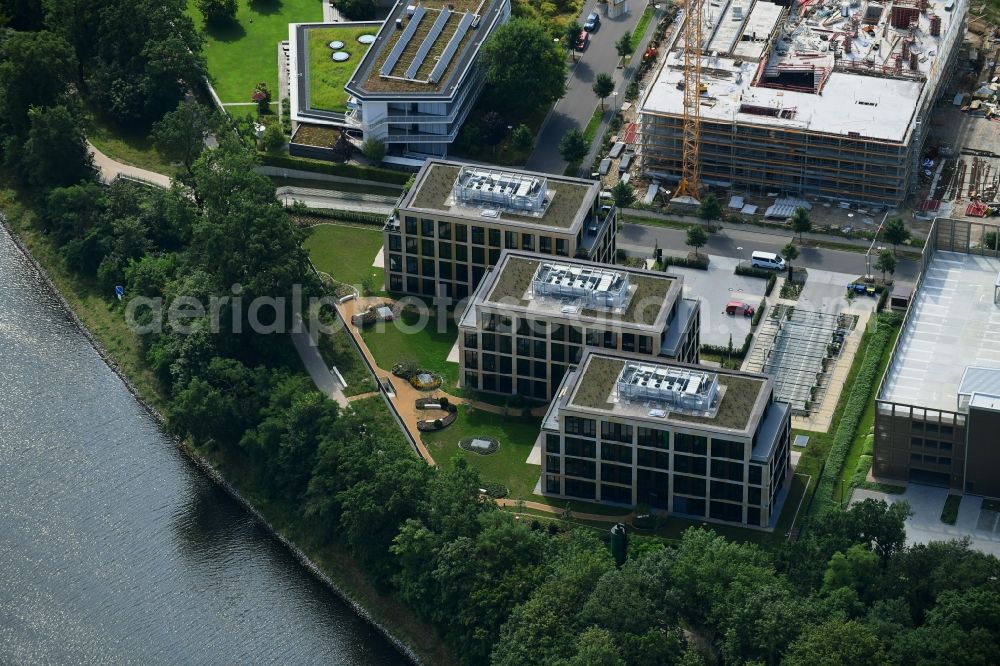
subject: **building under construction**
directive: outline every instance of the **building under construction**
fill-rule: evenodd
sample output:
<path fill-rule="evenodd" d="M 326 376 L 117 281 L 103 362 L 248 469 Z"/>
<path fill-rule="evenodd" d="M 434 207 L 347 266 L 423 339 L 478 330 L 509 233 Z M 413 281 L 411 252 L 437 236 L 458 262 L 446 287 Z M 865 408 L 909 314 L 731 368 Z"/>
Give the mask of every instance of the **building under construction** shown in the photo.
<path fill-rule="evenodd" d="M 884 3 L 860 0 L 806 0 L 793 8 L 762 0 L 704 0 L 704 20 L 700 67 L 700 183 L 745 192 L 794 194 L 892 207 L 901 202 L 917 182 L 930 111 L 952 73 L 963 35 L 969 0 L 896 0 Z M 659 72 L 641 99 L 639 140 L 643 171 L 648 177 L 677 182 L 681 174 L 684 103 L 683 31 L 678 31 Z"/>

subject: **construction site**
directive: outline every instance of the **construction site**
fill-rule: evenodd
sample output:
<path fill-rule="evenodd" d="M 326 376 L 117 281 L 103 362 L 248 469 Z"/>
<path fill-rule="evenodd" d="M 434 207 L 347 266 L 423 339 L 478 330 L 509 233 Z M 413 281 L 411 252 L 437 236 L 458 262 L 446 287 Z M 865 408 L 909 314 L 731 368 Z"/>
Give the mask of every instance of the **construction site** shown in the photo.
<path fill-rule="evenodd" d="M 948 89 L 965 33 L 968 0 L 898 0 L 887 2 L 856 0 L 808 0 L 791 7 L 763 0 L 697 0 L 689 3 L 691 13 L 682 17 L 684 24 L 664 46 L 667 54 L 640 98 L 638 108 L 638 169 L 645 179 L 656 180 L 696 199 L 701 187 L 717 188 L 748 195 L 795 197 L 853 203 L 881 209 L 897 208 L 908 195 L 926 190 L 930 175 L 942 166 L 928 163 L 926 148 L 934 106 Z"/>

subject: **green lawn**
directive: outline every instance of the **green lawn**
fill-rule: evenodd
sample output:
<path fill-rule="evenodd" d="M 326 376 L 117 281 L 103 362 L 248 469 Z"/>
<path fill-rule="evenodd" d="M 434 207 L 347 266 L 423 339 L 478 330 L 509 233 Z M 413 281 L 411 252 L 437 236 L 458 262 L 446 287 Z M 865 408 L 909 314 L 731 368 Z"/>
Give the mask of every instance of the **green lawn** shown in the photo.
<path fill-rule="evenodd" d="M 169 159 L 159 153 L 145 134 L 134 130 L 121 128 L 110 122 L 99 118 L 91 114 L 87 121 L 87 137 L 97 149 L 112 159 L 126 164 L 169 176 L 175 176 L 183 167 L 173 165 Z"/>
<path fill-rule="evenodd" d="M 309 65 L 309 108 L 340 112 L 345 112 L 348 96 L 344 87 L 369 48 L 359 43 L 357 37 L 364 34 L 376 34 L 377 27 L 369 26 L 360 28 L 339 27 L 333 28 L 312 28 L 305 31 L 307 42 Z M 334 62 L 331 58 L 333 51 L 327 44 L 335 40 L 345 43 L 344 50 L 352 56 L 345 62 Z"/>
<path fill-rule="evenodd" d="M 223 103 L 248 103 L 256 83 L 265 81 L 276 102 L 278 94 L 277 44 L 288 39 L 290 22 L 317 22 L 323 20 L 322 5 L 318 0 L 246 0 L 239 3 L 235 21 L 227 26 L 217 27 L 206 26 L 194 0 L 188 0 L 187 13 L 201 30 L 205 39 L 203 50 L 214 88 Z"/>
<path fill-rule="evenodd" d="M 539 497 L 533 496 L 533 491 L 538 480 L 541 467 L 525 463 L 539 433 L 541 419 L 533 417 L 507 417 L 469 408 L 461 404 L 456 422 L 442 431 L 422 434 L 422 440 L 437 463 L 442 464 L 456 455 L 463 457 L 480 472 L 483 481 L 502 483 L 508 487 L 512 498 L 540 501 Z M 477 436 L 493 437 L 500 441 L 500 450 L 490 456 L 467 452 L 459 448 L 458 441 Z"/>
<path fill-rule="evenodd" d="M 370 279 L 370 288 L 375 292 L 381 292 L 384 282 L 384 269 L 371 266 L 383 243 L 383 234 L 380 228 L 326 224 L 311 227 L 308 236 L 303 245 L 318 270 L 327 273 L 340 282 L 355 286 L 362 285 L 366 279 Z"/>
<path fill-rule="evenodd" d="M 654 7 L 647 6 L 640 18 L 631 36 L 630 44 L 633 52 L 638 48 L 639 44 L 644 36 L 648 26 L 653 16 Z M 642 54 L 632 56 L 641 58 Z"/>
<path fill-rule="evenodd" d="M 372 326 L 361 331 L 364 341 L 380 367 L 388 371 L 396 364 L 406 360 L 414 360 L 419 367 L 441 375 L 444 380 L 443 389 L 450 391 L 457 386 L 459 365 L 445 360 L 457 339 L 457 327 L 450 313 L 446 318 L 446 330 L 438 333 L 438 324 L 436 316 L 430 316 L 421 328 L 420 324 L 420 316 L 410 311 L 405 311 L 398 322 Z M 411 328 L 420 328 L 411 332 Z"/>

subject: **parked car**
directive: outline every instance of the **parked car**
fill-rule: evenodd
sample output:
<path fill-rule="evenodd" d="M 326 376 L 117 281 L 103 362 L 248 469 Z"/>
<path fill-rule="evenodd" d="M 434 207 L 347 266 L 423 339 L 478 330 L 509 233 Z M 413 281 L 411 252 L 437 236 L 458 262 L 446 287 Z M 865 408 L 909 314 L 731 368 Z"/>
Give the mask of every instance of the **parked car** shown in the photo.
<path fill-rule="evenodd" d="M 750 305 L 742 301 L 736 300 L 732 300 L 727 303 L 726 308 L 726 314 L 734 316 L 741 314 L 746 317 L 752 317 L 756 310 Z"/>
<path fill-rule="evenodd" d="M 584 51 L 589 43 L 589 33 L 585 31 L 581 31 L 576 44 L 575 50 L 580 51 Z"/>
<path fill-rule="evenodd" d="M 785 260 L 776 254 L 767 252 L 753 251 L 751 258 L 751 265 L 755 268 L 761 268 L 779 270 L 784 270 L 786 266 Z"/>
<path fill-rule="evenodd" d="M 586 32 L 590 32 L 594 31 L 599 27 L 600 23 L 600 15 L 596 12 L 591 12 L 587 17 L 586 21 L 583 27 Z"/>

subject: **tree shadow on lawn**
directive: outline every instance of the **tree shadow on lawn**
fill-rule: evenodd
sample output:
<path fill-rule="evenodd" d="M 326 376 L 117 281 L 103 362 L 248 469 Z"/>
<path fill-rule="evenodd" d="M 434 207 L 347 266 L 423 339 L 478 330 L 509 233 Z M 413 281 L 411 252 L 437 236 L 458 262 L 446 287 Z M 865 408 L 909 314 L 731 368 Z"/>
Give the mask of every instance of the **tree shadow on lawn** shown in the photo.
<path fill-rule="evenodd" d="M 214 39 L 220 42 L 236 42 L 246 37 L 247 33 L 244 27 L 237 20 L 230 20 L 222 23 L 204 23 L 204 29 L 205 33 Z"/>
<path fill-rule="evenodd" d="M 282 0 L 250 0 L 249 7 L 252 11 L 263 16 L 276 14 L 281 12 L 283 5 Z"/>

